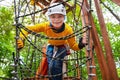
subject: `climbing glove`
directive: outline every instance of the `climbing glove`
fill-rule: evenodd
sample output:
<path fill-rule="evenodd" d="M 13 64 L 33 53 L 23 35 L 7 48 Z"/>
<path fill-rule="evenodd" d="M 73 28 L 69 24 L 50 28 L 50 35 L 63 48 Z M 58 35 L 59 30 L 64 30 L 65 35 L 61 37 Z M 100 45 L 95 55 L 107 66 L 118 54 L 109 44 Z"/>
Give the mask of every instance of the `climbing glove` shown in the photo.
<path fill-rule="evenodd" d="M 20 38 L 18 39 L 17 40 L 18 50 L 22 49 L 24 46 L 24 40 Z"/>
<path fill-rule="evenodd" d="M 86 43 L 85 45 L 82 41 L 83 39 L 82 36 L 79 40 L 79 42 L 78 46 L 81 50 L 84 46 L 85 48 Z"/>

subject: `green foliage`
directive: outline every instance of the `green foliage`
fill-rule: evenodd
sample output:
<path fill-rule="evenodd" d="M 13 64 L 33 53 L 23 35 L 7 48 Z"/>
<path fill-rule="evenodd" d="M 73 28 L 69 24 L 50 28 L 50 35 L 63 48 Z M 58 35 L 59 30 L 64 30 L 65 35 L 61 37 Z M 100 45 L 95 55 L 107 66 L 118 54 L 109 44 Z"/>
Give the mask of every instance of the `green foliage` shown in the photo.
<path fill-rule="evenodd" d="M 13 47 L 14 41 L 14 37 L 13 39 L 14 34 L 13 29 L 14 31 L 12 24 L 13 26 L 13 13 L 10 13 L 14 11 L 13 10 L 12 8 L 0 7 L 0 28 L 1 26 L 0 31 L 0 76 L 1 74 L 0 78 L 1 77 L 7 76 L 6 77 L 10 76 L 9 70 L 10 71 L 11 70 L 10 67 L 10 65 L 12 61 L 12 53 L 14 49 Z"/>
<path fill-rule="evenodd" d="M 10 64 L 13 63 L 12 52 L 16 50 L 14 50 L 15 46 L 15 39 L 14 41 L 15 33 L 15 27 L 11 26 L 13 25 L 13 9 L 9 7 L 9 8 L 4 7 L 0 7 L 0 77 L 7 77 L 11 78 L 12 75 L 11 72 L 14 69 L 12 68 L 11 68 Z M 25 47 L 20 52 L 20 59 L 25 63 L 19 63 L 21 64 L 19 68 L 19 75 L 22 75 L 24 72 L 25 77 L 29 75 L 29 76 L 33 76 L 35 73 L 35 72 L 39 65 L 39 63 L 41 59 L 42 53 L 34 49 L 34 48 L 30 43 L 26 41 L 25 43 Z M 106 25 L 107 29 L 111 44 L 115 61 L 115 62 L 119 62 L 120 56 L 119 51 L 120 53 L 120 26 L 119 24 L 115 24 L 111 21 L 109 24 L 107 21 Z M 77 7 L 77 8 L 72 10 L 72 11 L 67 14 L 67 23 L 71 25 L 75 31 L 76 30 L 82 25 L 81 20 L 79 16 L 80 12 L 80 6 L 76 5 Z M 94 16 L 95 23 L 97 30 L 101 43 L 102 47 L 103 46 L 102 37 L 100 29 L 100 26 L 98 21 L 97 16 Z M 94 56 L 95 58 L 96 68 L 98 80 L 102 80 L 100 69 L 96 55 Z M 88 77 L 87 72 L 86 66 L 85 64 L 81 66 L 80 67 L 82 72 L 82 76 L 85 80 Z M 24 17 L 23 24 L 31 24 L 32 20 L 30 15 L 29 17 Z M 70 61 L 68 63 L 68 70 L 73 69 L 73 67 L 76 67 L 76 62 Z M 40 43 L 42 42 L 46 42 L 46 40 L 40 41 L 42 40 L 37 40 L 36 46 L 37 45 L 40 50 L 44 43 Z M 67 74 L 70 76 L 76 76 L 77 73 L 72 71 Z M 120 77 L 120 68 L 117 68 L 118 74 Z M 47 17 L 40 16 L 41 19 L 42 18 L 46 18 Z M 20 69 L 23 68 L 23 71 L 20 72 Z M 72 58 L 76 58 L 76 56 L 72 56 Z M 112 5 L 111 5 L 113 10 L 114 8 L 114 6 L 112 6 L 113 4 Z M 35 41 L 33 40 L 32 42 L 34 43 Z M 106 1 L 104 0 L 103 0 L 104 2 Z M 104 9 L 104 7 L 101 8 Z M 39 17 L 37 18 L 38 20 L 39 18 Z M 104 12 L 106 11 L 105 9 Z M 80 56 L 81 52 L 79 55 Z M 45 20 L 47 19 L 43 19 Z M 83 51 L 82 53 L 84 53 Z M 29 71 L 28 69 L 29 67 Z M 23 11 L 24 13 L 24 10 Z M 74 17 L 76 18 L 73 18 Z"/>
<path fill-rule="evenodd" d="M 120 46 L 119 48 L 120 44 L 119 45 L 120 41 L 120 25 L 118 24 L 107 23 L 107 27 L 109 36 L 110 37 L 111 45 L 113 49 L 113 53 L 116 54 L 118 54 L 120 56 L 119 54 L 120 50 Z"/>
<path fill-rule="evenodd" d="M 118 74 L 119 78 L 120 76 L 120 53 L 119 55 L 120 51 L 120 43 L 119 45 L 120 41 L 120 25 L 118 24 L 107 23 L 107 27 L 110 40 L 113 54 L 113 57 L 117 67 L 116 67 Z"/>
<path fill-rule="evenodd" d="M 118 75 L 120 78 L 120 68 L 117 69 Z M 120 63 L 119 62 L 119 64 L 120 64 Z"/>

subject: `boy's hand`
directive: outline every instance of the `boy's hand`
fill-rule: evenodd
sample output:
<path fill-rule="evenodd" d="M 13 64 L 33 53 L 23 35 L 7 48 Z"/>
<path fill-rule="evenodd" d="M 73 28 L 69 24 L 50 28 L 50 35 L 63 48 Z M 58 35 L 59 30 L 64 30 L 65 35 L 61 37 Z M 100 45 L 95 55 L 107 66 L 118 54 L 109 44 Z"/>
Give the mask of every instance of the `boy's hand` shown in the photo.
<path fill-rule="evenodd" d="M 24 40 L 20 39 L 17 40 L 18 50 L 19 50 L 23 48 L 24 46 Z"/>
<path fill-rule="evenodd" d="M 82 36 L 79 40 L 79 44 L 78 45 L 81 50 L 83 47 L 86 47 L 84 46 L 88 44 L 84 43 Z"/>

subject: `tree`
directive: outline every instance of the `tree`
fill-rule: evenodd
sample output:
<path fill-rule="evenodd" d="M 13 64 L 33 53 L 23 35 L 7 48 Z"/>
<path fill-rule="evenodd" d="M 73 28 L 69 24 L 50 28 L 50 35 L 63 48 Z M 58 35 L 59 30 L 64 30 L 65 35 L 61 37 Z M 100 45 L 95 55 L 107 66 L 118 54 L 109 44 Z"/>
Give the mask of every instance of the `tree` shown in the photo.
<path fill-rule="evenodd" d="M 13 39 L 14 35 L 14 27 L 12 26 L 13 24 L 13 12 L 12 14 L 13 10 L 14 9 L 5 7 L 0 7 L 0 27 L 1 25 L 0 32 L 0 77 L 5 77 L 6 75 L 6 77 L 10 76 L 10 73 L 9 73 L 11 69 L 10 70 L 10 65 L 12 61 L 12 53 L 14 50 L 14 45 L 13 47 L 14 41 L 14 37 Z"/>

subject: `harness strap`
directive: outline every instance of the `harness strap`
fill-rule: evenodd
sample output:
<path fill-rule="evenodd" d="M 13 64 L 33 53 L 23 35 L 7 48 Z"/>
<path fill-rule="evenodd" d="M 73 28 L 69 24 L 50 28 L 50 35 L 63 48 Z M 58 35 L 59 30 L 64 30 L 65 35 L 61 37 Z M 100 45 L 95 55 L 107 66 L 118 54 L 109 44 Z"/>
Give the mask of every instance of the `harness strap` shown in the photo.
<path fill-rule="evenodd" d="M 66 48 L 67 52 L 67 55 L 71 54 L 70 53 L 70 47 L 69 49 L 68 45 L 57 45 L 59 46 L 54 46 L 54 50 L 57 50 L 59 48 Z"/>

